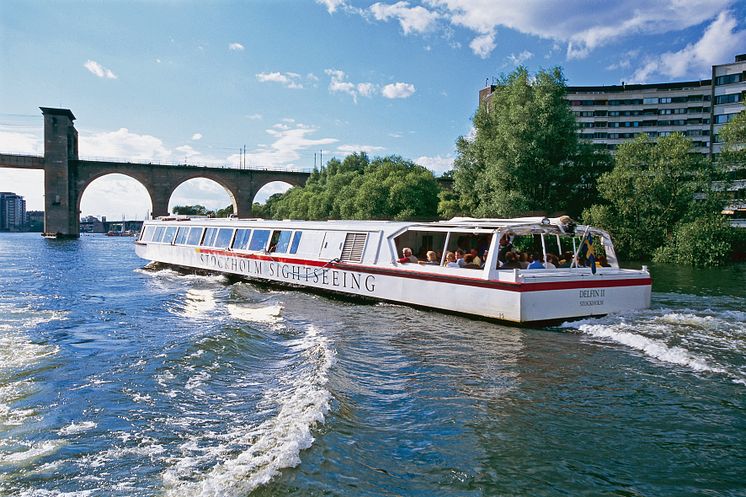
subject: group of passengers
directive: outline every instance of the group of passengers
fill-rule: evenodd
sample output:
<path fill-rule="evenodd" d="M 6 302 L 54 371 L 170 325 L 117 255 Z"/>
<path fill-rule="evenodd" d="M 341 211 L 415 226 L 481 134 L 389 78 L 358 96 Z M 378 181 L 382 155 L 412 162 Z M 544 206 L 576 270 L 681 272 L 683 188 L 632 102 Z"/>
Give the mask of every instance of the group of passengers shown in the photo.
<path fill-rule="evenodd" d="M 566 251 L 560 256 L 548 252 L 545 259 L 542 253 L 532 253 L 515 250 L 509 237 L 503 237 L 500 241 L 500 249 L 498 253 L 497 269 L 551 269 L 577 267 L 588 267 L 588 261 L 579 256 L 576 261 L 574 252 Z M 488 255 L 488 250 L 484 249 L 481 253 L 478 249 L 473 248 L 466 251 L 460 248 L 453 251 L 447 251 L 442 266 L 452 268 L 483 269 Z M 411 248 L 405 247 L 402 251 L 402 257 L 398 259 L 399 263 L 413 263 L 423 265 L 441 265 L 441 255 L 432 250 L 425 252 L 425 260 L 421 260 L 413 254 Z M 595 264 L 600 267 L 610 267 L 604 255 L 597 257 Z"/>

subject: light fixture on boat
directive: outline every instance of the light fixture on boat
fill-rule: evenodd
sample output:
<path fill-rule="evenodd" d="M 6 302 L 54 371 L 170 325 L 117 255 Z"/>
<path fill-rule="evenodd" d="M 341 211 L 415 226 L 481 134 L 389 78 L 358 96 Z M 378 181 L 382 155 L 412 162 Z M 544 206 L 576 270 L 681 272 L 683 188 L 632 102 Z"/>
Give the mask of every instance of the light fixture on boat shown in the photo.
<path fill-rule="evenodd" d="M 546 217 L 545 217 L 541 220 L 541 224 L 544 225 L 548 225 L 550 224 L 550 220 Z"/>

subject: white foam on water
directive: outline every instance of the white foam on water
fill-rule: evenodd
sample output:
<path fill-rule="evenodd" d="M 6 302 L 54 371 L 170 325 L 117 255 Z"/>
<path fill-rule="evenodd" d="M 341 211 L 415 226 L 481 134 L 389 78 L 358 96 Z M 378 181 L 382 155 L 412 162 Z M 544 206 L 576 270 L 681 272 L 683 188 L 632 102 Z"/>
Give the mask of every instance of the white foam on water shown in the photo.
<path fill-rule="evenodd" d="M 261 323 L 268 323 L 273 324 L 277 323 L 282 319 L 281 316 L 283 310 L 283 306 L 278 304 L 274 305 L 258 307 L 254 306 L 229 304 L 225 307 L 227 307 L 229 313 L 233 318 L 245 321 Z"/>
<path fill-rule="evenodd" d="M 187 292 L 184 308 L 182 314 L 186 317 L 197 318 L 209 313 L 217 307 L 213 290 L 201 289 L 189 289 Z"/>
<path fill-rule="evenodd" d="M 70 492 L 62 492 L 54 490 L 36 489 L 29 489 L 18 494 L 18 497 L 89 497 L 94 495 L 98 490 L 85 490 Z"/>
<path fill-rule="evenodd" d="M 90 430 L 96 427 L 97 423 L 89 421 L 84 421 L 79 423 L 74 423 L 74 422 L 58 431 L 58 434 L 62 436 L 76 435 Z"/>
<path fill-rule="evenodd" d="M 664 362 L 688 367 L 696 371 L 701 371 L 721 373 L 727 373 L 724 369 L 709 365 L 707 360 L 692 353 L 681 347 L 676 346 L 670 347 L 663 341 L 649 338 L 634 332 L 635 328 L 625 323 L 615 325 L 593 324 L 581 324 L 578 329 L 587 334 L 599 338 L 604 338 L 640 351 L 646 355 Z"/>
<path fill-rule="evenodd" d="M 8 464 L 12 465 L 23 466 L 40 458 L 54 453 L 65 444 L 65 440 L 49 440 L 41 442 L 29 444 L 28 450 L 8 452 L 4 454 L 0 453 L 0 465 Z"/>
<path fill-rule="evenodd" d="M 224 436 L 212 437 L 222 441 L 217 445 L 205 446 L 204 439 L 191 438 L 181 448 L 184 455 L 163 474 L 165 493 L 171 496 L 210 496 L 243 495 L 268 482 L 284 468 L 293 467 L 300 463 L 300 452 L 310 447 L 314 440 L 311 430 L 319 423 L 323 423 L 330 406 L 331 394 L 325 387 L 328 380 L 328 373 L 334 362 L 335 353 L 326 337 L 320 334 L 313 326 L 309 326 L 302 338 L 291 343 L 289 348 L 294 355 L 301 357 L 306 368 L 290 368 L 280 380 L 281 387 L 265 392 L 264 404 L 276 405 L 276 415 L 255 426 L 239 427 Z M 212 469 L 199 470 L 208 462 Z M 244 447 L 241 452 L 236 454 L 236 447 Z"/>

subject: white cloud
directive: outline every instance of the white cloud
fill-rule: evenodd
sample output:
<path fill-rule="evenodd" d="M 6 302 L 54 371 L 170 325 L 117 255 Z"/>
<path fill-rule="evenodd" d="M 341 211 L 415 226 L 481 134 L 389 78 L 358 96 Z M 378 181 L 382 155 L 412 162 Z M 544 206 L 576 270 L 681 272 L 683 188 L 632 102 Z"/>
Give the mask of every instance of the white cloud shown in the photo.
<path fill-rule="evenodd" d="M 264 72 L 256 74 L 256 77 L 259 82 L 273 82 L 278 83 L 290 89 L 304 89 L 301 75 L 293 72 L 287 72 L 283 73 L 277 72 Z"/>
<path fill-rule="evenodd" d="M 364 152 L 368 154 L 371 154 L 385 150 L 385 147 L 380 146 L 366 145 L 362 145 L 348 144 L 337 147 L 337 152 L 343 155 L 349 155 L 358 152 Z"/>
<path fill-rule="evenodd" d="M 263 115 L 259 113 L 256 113 L 245 116 L 250 120 L 261 120 L 263 117 Z"/>
<path fill-rule="evenodd" d="M 100 78 L 111 79 L 117 79 L 117 76 L 109 69 L 104 67 L 96 61 L 91 60 L 87 60 L 84 66 L 87 70 L 96 76 Z"/>
<path fill-rule="evenodd" d="M 495 31 L 491 31 L 476 37 L 470 42 L 469 46 L 476 55 L 484 59 L 487 59 L 496 46 L 495 39 Z"/>
<path fill-rule="evenodd" d="M 446 156 L 447 157 L 437 156 L 433 157 L 421 156 L 414 161 L 415 163 L 424 167 L 432 171 L 437 174 L 441 174 L 452 169 L 453 167 L 454 158 Z"/>
<path fill-rule="evenodd" d="M 273 195 L 279 193 L 284 193 L 292 187 L 292 185 L 282 182 L 272 182 L 263 186 L 256 194 L 254 201 L 261 204 L 265 203 L 268 198 Z"/>
<path fill-rule="evenodd" d="M 334 13 L 337 8 L 345 5 L 345 0 L 316 0 L 316 2 L 326 7 L 329 13 L 330 14 Z"/>
<path fill-rule="evenodd" d="M 299 164 L 296 162 L 307 154 L 301 154 L 308 150 L 316 151 L 320 147 L 337 143 L 338 139 L 330 138 L 313 139 L 308 136 L 315 133 L 318 129 L 299 123 L 295 123 L 291 126 L 285 123 L 278 123 L 265 131 L 275 140 L 269 145 L 261 145 L 256 149 L 246 153 L 247 166 L 252 167 L 303 168 L 310 167 L 310 160 L 306 157 L 309 163 Z M 228 158 L 231 163 L 237 163 L 240 157 L 236 154 Z"/>
<path fill-rule="evenodd" d="M 43 139 L 41 135 L 30 132 L 7 131 L 0 129 L 0 150 L 4 153 L 14 153 L 23 154 L 44 155 L 44 150 Z"/>
<path fill-rule="evenodd" d="M 246 48 L 240 43 L 236 42 L 233 42 L 228 45 L 228 49 L 232 51 L 242 51 Z"/>
<path fill-rule="evenodd" d="M 194 133 L 191 139 L 195 141 L 196 141 L 200 140 L 203 136 L 201 133 Z"/>
<path fill-rule="evenodd" d="M 648 82 L 653 75 L 671 78 L 681 78 L 687 76 L 706 78 L 711 75 L 711 66 L 728 60 L 739 47 L 746 46 L 746 30 L 737 31 L 737 21 L 731 12 L 723 11 L 718 16 L 707 28 L 700 39 L 675 52 L 666 52 L 658 56 L 647 58 L 642 66 L 638 68 L 630 79 L 631 83 L 641 83 Z"/>
<path fill-rule="evenodd" d="M 357 96 L 370 97 L 376 92 L 377 86 L 372 83 L 367 82 L 361 83 L 353 83 L 347 80 L 347 76 L 344 71 L 336 69 L 326 69 L 325 72 L 330 78 L 330 82 L 328 88 L 331 93 L 342 93 L 350 95 L 355 103 L 357 103 Z"/>
<path fill-rule="evenodd" d="M 511 53 L 507 58 L 514 66 L 518 66 L 531 59 L 535 55 L 526 49 L 517 55 Z"/>
<path fill-rule="evenodd" d="M 624 53 L 618 61 L 611 64 L 606 67 L 607 70 L 628 69 L 631 67 L 633 60 L 639 57 L 640 53 L 640 49 L 635 49 Z"/>
<path fill-rule="evenodd" d="M 153 136 L 131 133 L 127 128 L 122 128 L 113 132 L 102 132 L 91 135 L 80 135 L 79 140 L 80 157 L 98 157 L 128 161 L 141 161 L 145 162 L 156 161 L 166 161 L 171 158 L 172 152 L 166 148 L 161 140 Z"/>
<path fill-rule="evenodd" d="M 722 10 L 733 4 L 735 0 L 626 0 L 622 2 L 606 2 L 596 7 L 583 0 L 529 0 L 518 5 L 512 0 L 421 0 L 424 6 L 412 6 L 404 0 L 393 4 L 375 3 L 366 11 L 360 11 L 361 15 L 372 15 L 378 21 L 398 20 L 405 34 L 423 33 L 439 27 L 447 39 L 452 39 L 451 26 L 464 28 L 476 34 L 469 46 L 476 55 L 486 59 L 495 47 L 496 28 L 506 28 L 526 34 L 567 44 L 567 58 L 572 59 L 585 57 L 596 48 L 627 36 L 657 34 L 678 31 L 698 25 L 717 16 Z M 344 4 L 340 0 L 335 6 Z"/>
<path fill-rule="evenodd" d="M 384 86 L 381 93 L 386 98 L 392 99 L 403 98 L 407 98 L 414 94 L 416 90 L 414 85 L 408 83 L 398 82 L 396 83 L 388 84 Z"/>
<path fill-rule="evenodd" d="M 405 35 L 409 34 L 413 32 L 420 33 L 431 31 L 434 27 L 439 15 L 421 6 L 410 7 L 408 2 L 404 1 L 400 1 L 394 4 L 375 3 L 369 7 L 369 10 L 377 21 L 387 21 L 392 18 L 397 19 Z"/>

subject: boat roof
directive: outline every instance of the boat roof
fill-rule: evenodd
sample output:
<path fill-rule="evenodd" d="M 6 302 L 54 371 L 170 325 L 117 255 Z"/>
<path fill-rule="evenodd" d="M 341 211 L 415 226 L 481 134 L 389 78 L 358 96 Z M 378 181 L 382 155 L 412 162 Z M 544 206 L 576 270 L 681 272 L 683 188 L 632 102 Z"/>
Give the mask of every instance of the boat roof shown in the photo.
<path fill-rule="evenodd" d="M 552 218 L 543 217 L 489 218 L 455 217 L 449 220 L 429 222 L 421 222 L 361 220 L 332 220 L 324 221 L 276 220 L 256 218 L 214 218 L 198 216 L 159 216 L 158 221 L 174 221 L 191 225 L 209 226 L 256 227 L 299 229 L 334 230 L 384 232 L 389 236 L 408 230 L 461 231 L 484 233 L 507 229 L 513 234 L 532 234 L 536 233 L 561 234 L 569 233 L 582 234 L 586 232 L 602 235 L 608 235 L 603 230 L 583 225 L 578 225 L 567 216 Z"/>

